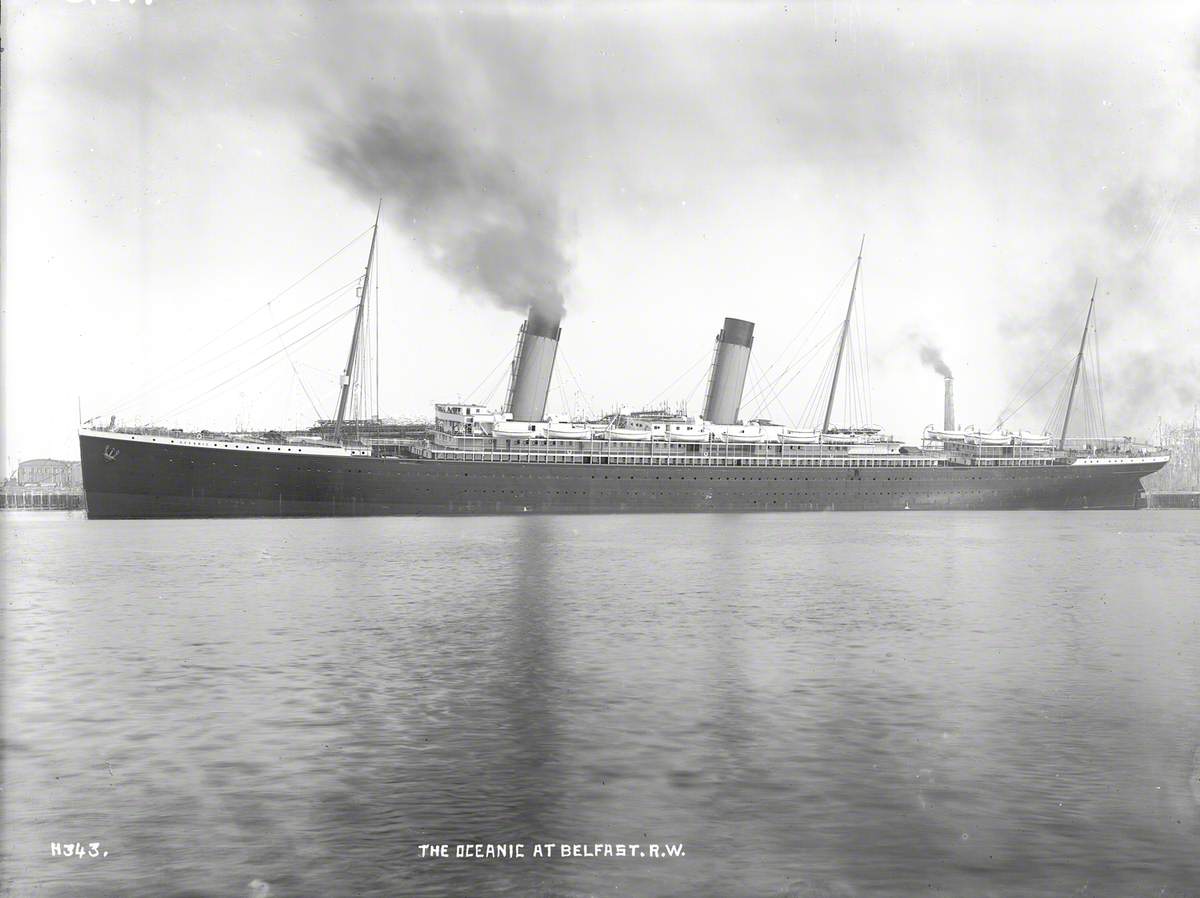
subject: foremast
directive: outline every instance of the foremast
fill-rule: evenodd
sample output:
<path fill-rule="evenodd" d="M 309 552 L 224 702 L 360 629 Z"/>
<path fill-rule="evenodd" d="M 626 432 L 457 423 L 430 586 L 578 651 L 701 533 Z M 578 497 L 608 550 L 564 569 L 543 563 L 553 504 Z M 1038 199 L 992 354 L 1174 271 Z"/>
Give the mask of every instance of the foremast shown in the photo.
<path fill-rule="evenodd" d="M 346 366 L 340 378 L 340 391 L 333 433 L 333 440 L 340 443 L 342 428 L 349 399 L 351 383 L 357 360 L 358 346 L 371 279 L 376 248 L 379 220 L 382 202 L 382 198 L 377 209 L 377 214 L 373 230 L 366 268 L 359 296 L 359 302 Z"/>
<path fill-rule="evenodd" d="M 824 417 L 821 433 L 825 434 L 829 432 L 831 419 L 842 361 L 850 329 L 852 313 L 861 266 L 863 250 L 865 243 L 865 234 L 863 235 L 857 259 L 850 297 L 840 339 L 829 395 Z"/>
<path fill-rule="evenodd" d="M 1059 446 L 1060 451 L 1065 450 L 1068 428 L 1070 422 L 1075 396 L 1083 361 L 1087 337 L 1093 315 L 1096 293 L 1098 286 L 1098 278 L 1094 284 L 1078 353 L 1075 360 L 1071 384 L 1065 411 Z"/>

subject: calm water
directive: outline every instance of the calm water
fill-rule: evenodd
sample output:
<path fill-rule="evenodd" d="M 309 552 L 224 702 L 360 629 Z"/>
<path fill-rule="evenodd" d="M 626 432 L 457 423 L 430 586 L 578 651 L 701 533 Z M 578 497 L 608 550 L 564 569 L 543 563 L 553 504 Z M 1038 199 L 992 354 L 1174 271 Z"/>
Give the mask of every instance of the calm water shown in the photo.
<path fill-rule="evenodd" d="M 5 856 L 10 894 L 48 896 L 246 896 L 256 889 L 273 897 L 362 895 L 1054 895 L 1200 895 L 1200 513 L 1173 512 L 1055 514 L 1011 512 L 197 522 L 91 522 L 62 513 L 5 516 Z M 420 859 L 420 843 L 683 843 L 684 858 Z M 51 857 L 52 842 L 101 842 L 101 859 Z"/>

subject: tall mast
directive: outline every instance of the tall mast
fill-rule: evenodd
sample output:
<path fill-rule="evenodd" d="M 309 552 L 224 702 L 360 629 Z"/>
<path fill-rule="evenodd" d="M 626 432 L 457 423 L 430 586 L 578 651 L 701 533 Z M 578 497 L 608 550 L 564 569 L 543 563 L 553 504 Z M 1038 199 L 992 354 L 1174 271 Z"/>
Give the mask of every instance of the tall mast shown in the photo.
<path fill-rule="evenodd" d="M 861 265 L 863 248 L 865 244 L 865 233 L 860 245 L 850 297 L 841 336 L 827 405 L 821 433 L 828 433 L 842 361 L 850 328 L 852 312 Z"/>
<path fill-rule="evenodd" d="M 1072 410 L 1073 403 L 1083 360 L 1087 335 L 1094 309 L 1095 296 L 1098 285 L 1098 278 L 1095 282 L 1084 327 L 1078 354 L 1076 358 L 1060 440 L 1060 450 L 1065 449 L 1065 443 Z"/>
<path fill-rule="evenodd" d="M 382 199 L 380 199 L 369 251 L 366 269 L 363 279 L 347 363 L 341 378 L 341 385 L 333 436 L 334 441 L 340 442 L 342 426 L 349 397 L 352 375 L 355 367 L 359 338 L 370 285 L 370 279 L 375 252 Z"/>

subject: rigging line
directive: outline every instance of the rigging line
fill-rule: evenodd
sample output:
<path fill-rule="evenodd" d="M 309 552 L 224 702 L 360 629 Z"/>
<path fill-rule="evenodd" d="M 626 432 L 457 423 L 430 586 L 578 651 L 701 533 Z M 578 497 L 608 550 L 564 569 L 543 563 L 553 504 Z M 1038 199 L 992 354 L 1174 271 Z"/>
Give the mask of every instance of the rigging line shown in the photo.
<path fill-rule="evenodd" d="M 783 403 L 781 399 L 776 398 L 775 402 L 783 418 L 787 421 L 789 428 L 793 429 L 797 429 L 797 423 L 790 411 Z"/>
<path fill-rule="evenodd" d="M 763 372 L 764 379 L 776 367 L 790 348 L 802 334 L 810 336 L 815 328 L 817 319 L 830 308 L 833 300 L 844 284 L 848 273 L 839 282 L 822 304 L 810 317 L 808 321 L 793 336 L 783 351 Z M 773 383 L 777 383 L 783 379 L 794 366 L 798 364 L 809 355 L 809 351 L 805 350 L 801 344 L 775 378 L 765 386 L 758 384 L 754 385 L 754 396 L 757 397 Z M 841 328 L 840 320 L 835 327 L 835 332 Z"/>
<path fill-rule="evenodd" d="M 749 374 L 753 377 L 752 388 L 757 385 L 761 384 L 763 377 L 761 369 L 758 365 L 756 359 L 751 355 L 748 361 L 747 368 Z M 750 409 L 750 402 L 745 399 L 743 390 L 743 398 L 739 407 L 739 411 Z M 758 418 L 762 410 L 762 404 L 760 403 L 752 413 L 754 418 Z"/>
<path fill-rule="evenodd" d="M 769 393 L 760 399 L 752 413 L 754 419 L 761 419 L 765 416 L 770 417 L 770 411 L 771 397 Z M 762 383 L 766 379 L 764 371 L 757 364 L 756 360 L 752 357 L 750 361 L 751 367 L 757 370 L 758 383 Z M 750 409 L 750 402 L 742 402 L 742 408 Z"/>
<path fill-rule="evenodd" d="M 167 416 L 175 414 L 202 398 L 232 382 L 264 364 L 284 351 L 282 349 L 274 352 L 250 366 L 202 393 L 193 399 L 186 402 L 168 412 Z M 286 347 L 295 347 L 319 333 L 357 309 L 357 303 L 291 343 Z"/>
<path fill-rule="evenodd" d="M 285 427 L 291 421 L 290 410 L 296 383 L 296 379 L 294 375 L 284 395 L 285 399 L 283 416 L 282 420 Z"/>
<path fill-rule="evenodd" d="M 560 380 L 554 383 L 554 385 L 559 391 L 560 395 L 559 397 L 562 408 L 566 409 L 566 413 L 569 419 L 571 416 L 569 405 L 566 395 L 564 386 L 560 377 Z"/>
<path fill-rule="evenodd" d="M 1057 370 L 1033 393 L 1029 396 L 1015 409 L 1005 419 L 998 421 L 995 429 L 997 429 L 1014 416 L 1029 402 L 1039 394 L 1064 371 L 1074 363 L 1074 359 L 1069 360 Z"/>
<path fill-rule="evenodd" d="M 743 389 L 743 396 L 739 409 L 749 408 L 749 403 L 745 397 L 745 381 L 750 382 L 750 389 L 753 390 L 762 384 L 762 375 L 755 358 L 751 355 L 747 363 L 747 375 L 744 380 Z"/>
<path fill-rule="evenodd" d="M 826 312 L 857 264 L 853 263 L 845 272 L 817 307 L 794 333 L 784 348 L 762 372 L 762 378 L 751 386 L 752 396 L 750 401 L 759 397 L 766 388 L 761 382 L 784 358 L 791 347 L 801 336 L 811 331 L 820 317 Z M 801 355 L 801 346 L 776 378 L 775 383 L 784 377 Z"/>
<path fill-rule="evenodd" d="M 372 318 L 375 328 L 374 333 L 375 339 L 374 344 L 374 371 L 375 377 L 374 416 L 378 421 L 379 417 L 380 391 L 379 387 L 380 373 L 380 363 L 381 359 L 379 351 L 380 321 L 380 308 L 379 297 L 380 271 L 379 248 L 377 244 L 377 256 L 375 260 L 375 277 L 372 283 L 374 290 L 374 301 L 372 305 Z"/>
<path fill-rule="evenodd" d="M 753 403 L 753 418 L 760 418 L 765 414 L 769 414 L 770 394 L 766 389 L 765 375 L 762 369 L 758 368 L 756 375 L 756 379 L 752 389 L 757 389 L 753 396 L 757 401 Z M 752 400 L 744 400 L 741 408 L 751 409 Z M 751 358 L 751 368 L 757 368 L 755 362 Z"/>
<path fill-rule="evenodd" d="M 277 351 L 251 365 L 224 381 L 171 409 L 168 415 L 173 415 L 190 408 L 210 394 L 221 389 L 233 381 L 247 374 L 279 355 L 281 351 Z M 287 345 L 291 348 L 298 348 L 350 313 L 357 306 L 352 306 L 347 310 L 343 312 Z"/>
<path fill-rule="evenodd" d="M 1079 402 L 1082 407 L 1082 424 L 1084 424 L 1084 436 L 1088 438 L 1092 437 L 1092 416 L 1091 397 L 1087 395 L 1088 380 L 1087 375 L 1087 365 L 1086 360 L 1079 374 L 1079 378 L 1081 382 L 1081 388 L 1084 393 L 1082 396 L 1076 396 L 1076 402 Z"/>
<path fill-rule="evenodd" d="M 808 349 L 795 357 L 773 382 L 752 393 L 749 401 L 753 401 L 759 397 L 763 391 L 770 388 L 779 383 L 795 365 L 801 365 L 787 383 L 790 384 L 803 370 L 804 365 L 829 339 L 840 331 L 842 325 L 839 321 L 826 335 L 822 337 Z M 782 392 L 782 388 L 776 392 Z"/>
<path fill-rule="evenodd" d="M 848 417 L 847 424 L 852 427 L 859 422 L 861 391 L 861 360 L 859 356 L 859 348 L 855 322 L 852 320 L 850 329 L 847 339 L 847 356 L 846 367 L 847 373 L 846 396 L 847 413 Z"/>
<path fill-rule="evenodd" d="M 838 413 L 839 409 L 842 416 L 842 426 L 846 424 L 850 414 L 849 405 L 853 386 L 847 369 L 851 367 L 848 360 L 844 360 L 839 382 L 841 388 L 834 406 L 834 414 Z M 834 427 L 838 426 L 831 416 L 830 426 Z"/>
<path fill-rule="evenodd" d="M 816 323 L 817 319 L 825 312 L 852 273 L 858 262 L 854 262 L 850 264 L 848 268 L 817 307 L 794 333 L 784 348 L 776 358 L 765 370 L 764 374 L 769 373 L 784 357 L 790 348 L 803 333 Z"/>
<path fill-rule="evenodd" d="M 1101 373 L 1098 339 L 1098 320 L 1093 309 L 1093 332 L 1092 349 L 1095 362 L 1095 373 L 1096 387 L 1099 403 L 1100 422 L 1103 436 L 1107 436 L 1108 432 Z"/>
<path fill-rule="evenodd" d="M 765 395 L 761 395 L 754 414 L 755 418 L 771 418 L 771 408 L 775 401 L 774 395 L 770 389 L 768 383 Z M 759 379 L 762 383 L 767 380 L 766 373 L 760 367 L 759 374 Z M 788 417 L 785 412 L 784 417 Z"/>
<path fill-rule="evenodd" d="M 359 323 L 358 334 L 360 349 L 355 360 L 355 366 L 351 376 L 352 386 L 350 400 L 350 418 L 353 422 L 355 437 L 359 436 L 360 423 L 364 414 L 364 405 L 366 398 L 366 388 L 365 383 L 369 370 L 369 351 L 365 337 L 369 319 L 369 305 L 364 295 L 362 319 Z M 362 288 L 365 292 L 368 285 L 364 284 Z"/>
<path fill-rule="evenodd" d="M 1089 381 L 1092 393 L 1092 397 L 1091 401 L 1097 438 L 1102 440 L 1106 438 L 1107 434 L 1099 402 L 1099 396 L 1096 384 L 1096 371 L 1089 365 Z"/>
<path fill-rule="evenodd" d="M 572 398 L 569 391 L 565 378 L 561 378 L 560 391 L 562 393 L 569 420 L 575 420 L 578 416 L 578 397 Z"/>
<path fill-rule="evenodd" d="M 1104 436 L 1100 427 L 1098 403 L 1095 391 L 1094 374 L 1089 364 L 1087 374 L 1089 395 L 1088 404 L 1089 408 L 1090 424 L 1094 436 L 1099 439 Z"/>
<path fill-rule="evenodd" d="M 849 341 L 851 345 L 846 365 L 846 381 L 843 402 L 844 426 L 853 426 L 857 421 L 857 366 L 854 361 L 853 340 L 853 331 L 851 330 Z"/>
<path fill-rule="evenodd" d="M 1081 380 L 1082 380 L 1084 417 L 1085 434 L 1090 438 L 1094 432 L 1094 416 L 1093 399 L 1091 393 L 1091 376 L 1086 359 L 1082 365 Z"/>
<path fill-rule="evenodd" d="M 865 298 L 865 275 L 860 271 L 859 300 L 858 306 L 859 316 L 859 322 L 862 344 L 863 365 L 865 381 L 865 388 L 866 424 L 873 424 L 873 413 L 872 404 L 873 394 L 870 376 L 870 356 L 868 338 L 867 310 Z"/>
<path fill-rule="evenodd" d="M 173 416 L 198 406 L 210 395 L 222 391 L 226 391 L 230 388 L 224 384 L 219 384 L 170 410 L 166 415 Z M 290 344 L 293 348 L 297 348 L 309 342 L 327 327 L 339 319 L 335 319 L 321 326 Z M 260 366 L 270 360 L 269 357 L 246 369 L 229 379 L 228 383 L 250 373 L 254 368 Z M 348 310 L 345 314 L 349 314 Z"/>
<path fill-rule="evenodd" d="M 319 421 L 323 417 L 299 372 L 290 352 L 285 346 L 285 355 L 293 372 L 294 377 L 299 383 L 303 392 L 308 399 Z M 273 312 L 269 307 L 268 312 L 271 316 L 273 321 Z M 277 337 L 282 344 L 282 335 Z"/>
<path fill-rule="evenodd" d="M 835 338 L 842 327 L 840 323 L 816 343 L 802 356 L 798 358 L 797 362 L 803 359 L 803 364 L 798 364 L 795 371 L 788 380 L 776 388 L 776 394 L 782 402 L 782 394 L 806 369 L 808 361 L 827 346 L 831 339 Z M 832 360 L 832 354 L 827 359 L 819 374 L 820 381 L 818 386 L 823 386 L 826 374 Z M 827 390 L 818 390 L 814 389 L 814 396 L 819 392 L 827 393 Z"/>
<path fill-rule="evenodd" d="M 786 420 L 789 427 L 795 428 L 796 423 L 789 410 L 783 402 L 778 393 L 772 393 L 767 397 L 768 401 L 761 407 L 760 416 L 762 411 L 767 412 L 769 418 L 770 409 L 772 405 L 777 407 L 783 420 Z"/>
<path fill-rule="evenodd" d="M 508 363 L 515 350 L 515 346 L 510 346 L 506 351 L 504 355 L 494 367 L 482 378 L 480 383 L 471 391 L 467 393 L 467 402 L 473 402 L 475 396 L 490 379 L 500 367 Z"/>
<path fill-rule="evenodd" d="M 154 385 L 114 404 L 110 408 L 115 411 L 125 408 L 134 402 L 161 389 L 168 384 L 172 384 L 199 371 L 235 351 L 261 338 L 271 336 L 278 326 L 323 304 L 330 304 L 360 280 L 356 278 L 291 314 L 238 343 L 208 358 L 204 361 L 186 370 L 157 378 Z M 294 328 L 288 328 L 280 332 L 275 332 L 275 337 Z M 296 323 L 302 323 L 314 316 L 310 316 Z"/>
<path fill-rule="evenodd" d="M 813 388 L 810 392 L 802 411 L 801 419 L 807 426 L 816 410 L 817 397 L 824 392 L 823 389 L 826 372 L 829 365 L 829 359 L 827 353 L 826 358 L 820 370 Z"/>
<path fill-rule="evenodd" d="M 590 418 L 592 409 L 591 408 L 592 400 L 584 390 L 573 368 L 567 359 L 565 353 L 560 349 L 559 354 L 570 376 L 576 387 L 581 403 L 585 404 L 585 408 L 586 416 Z"/>
<path fill-rule="evenodd" d="M 770 417 L 772 404 L 779 404 L 784 417 L 790 421 L 790 416 L 778 401 L 778 399 L 771 388 L 771 384 L 766 384 L 766 391 L 760 390 L 759 399 L 756 409 L 755 417 L 760 418 L 764 416 Z M 760 379 L 764 381 L 766 380 L 765 372 L 760 372 Z"/>
<path fill-rule="evenodd" d="M 1051 432 L 1051 422 L 1057 422 L 1060 417 L 1060 412 L 1065 415 L 1065 407 L 1070 387 L 1069 380 L 1065 380 L 1061 386 L 1056 400 L 1046 421 L 1044 432 Z M 1073 359 L 1063 366 L 1043 384 L 1043 388 L 1055 379 L 1065 370 L 1073 364 Z M 1026 402 L 1038 394 L 1034 393 Z M 1054 425 L 1054 430 L 1061 429 Z"/>
<path fill-rule="evenodd" d="M 828 353 L 815 385 L 804 408 L 804 421 L 811 421 L 820 411 L 820 407 L 828 393 L 828 386 L 832 373 L 832 369 L 835 363 L 835 357 L 833 353 Z M 823 344 L 836 335 L 840 329 L 840 325 L 820 343 L 813 347 L 814 354 L 818 348 L 823 348 Z M 799 375 L 800 371 L 797 371 L 792 380 Z"/>
<path fill-rule="evenodd" d="M 699 379 L 685 398 L 685 402 L 690 404 L 692 398 L 699 388 L 704 384 L 708 377 L 708 371 L 704 371 Z"/>
<path fill-rule="evenodd" d="M 821 420 L 823 406 L 829 393 L 836 366 L 836 352 L 827 352 L 825 365 L 822 371 L 819 395 L 815 391 L 811 398 L 814 421 Z"/>
<path fill-rule="evenodd" d="M 1028 385 L 1049 365 L 1053 363 L 1054 357 L 1073 335 L 1071 331 L 1064 329 L 1055 345 L 1046 355 L 1041 362 L 1031 373 L 1017 390 L 1002 410 L 997 420 L 997 427 L 1013 414 L 1007 410 L 1018 400 Z"/>
<path fill-rule="evenodd" d="M 1090 438 L 1091 430 L 1090 411 L 1088 407 L 1086 369 L 1086 365 L 1081 365 L 1079 380 L 1079 391 L 1076 395 L 1075 405 L 1082 436 L 1086 439 Z"/>
<path fill-rule="evenodd" d="M 685 369 L 665 388 L 653 396 L 649 402 L 651 405 L 661 397 L 667 393 L 677 384 L 693 370 L 696 366 L 712 356 L 712 349 L 706 349 L 702 355 L 694 362 Z"/>
<path fill-rule="evenodd" d="M 372 230 L 373 226 L 367 228 L 342 247 L 300 278 L 278 293 L 244 317 L 216 336 L 187 355 L 177 360 L 177 364 L 188 360 L 214 343 L 256 315 L 272 303 L 281 298 L 309 277 L 352 246 Z"/>
<path fill-rule="evenodd" d="M 1026 379 L 1006 404 L 997 419 L 997 428 L 1014 415 L 1016 410 L 1008 411 L 1021 396 L 1030 383 L 1049 365 L 1053 364 L 1053 356 L 1066 342 L 1070 336 L 1070 332 L 1064 332 L 1056 345 Z"/>
<path fill-rule="evenodd" d="M 482 404 L 486 406 L 490 406 L 493 397 L 497 391 L 509 375 L 509 372 L 505 371 L 493 382 L 493 386 L 484 399 Z"/>
<path fill-rule="evenodd" d="M 858 423 L 859 407 L 859 383 L 860 373 L 857 342 L 852 320 L 851 330 L 848 339 L 849 347 L 847 367 L 848 371 L 848 380 L 846 396 L 847 418 L 846 425 L 853 426 Z"/>
<path fill-rule="evenodd" d="M 302 360 L 297 363 L 299 367 L 307 368 L 315 374 L 328 381 L 335 381 L 340 377 L 340 372 L 336 373 L 330 371 L 326 368 L 315 365 Z"/>
<path fill-rule="evenodd" d="M 351 419 L 354 423 L 356 436 L 359 435 L 360 422 L 365 415 L 365 405 L 367 397 L 367 389 L 366 384 L 369 378 L 370 366 L 369 341 L 366 337 L 369 332 L 369 296 L 363 296 L 363 317 L 360 323 L 359 338 L 362 345 L 362 350 L 355 362 L 355 368 L 351 375 L 352 379 L 352 410 Z M 369 285 L 363 284 L 363 290 L 369 293 L 366 289 Z"/>

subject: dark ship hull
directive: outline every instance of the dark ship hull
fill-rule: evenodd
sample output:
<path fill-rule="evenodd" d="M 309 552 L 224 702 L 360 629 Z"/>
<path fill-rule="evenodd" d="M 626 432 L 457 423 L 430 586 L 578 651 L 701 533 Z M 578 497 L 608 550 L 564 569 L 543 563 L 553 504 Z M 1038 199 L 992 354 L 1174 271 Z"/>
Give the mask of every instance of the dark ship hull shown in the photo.
<path fill-rule="evenodd" d="M 1023 467 L 946 464 L 922 467 L 767 467 L 730 464 L 704 467 L 578 463 L 479 462 L 318 454 L 303 450 L 219 448 L 92 432 L 79 435 L 88 518 L 96 519 L 241 517 L 299 517 L 543 513 L 708 512 L 942 509 L 1134 509 L 1144 504 L 1141 479 L 1162 467 L 1165 458 L 1124 458 L 1109 464 L 1063 464 Z"/>

